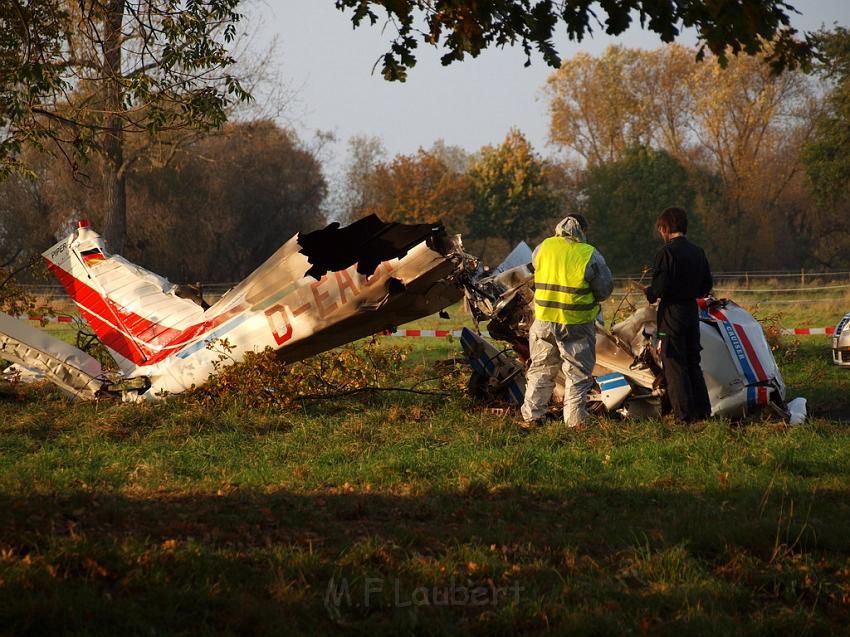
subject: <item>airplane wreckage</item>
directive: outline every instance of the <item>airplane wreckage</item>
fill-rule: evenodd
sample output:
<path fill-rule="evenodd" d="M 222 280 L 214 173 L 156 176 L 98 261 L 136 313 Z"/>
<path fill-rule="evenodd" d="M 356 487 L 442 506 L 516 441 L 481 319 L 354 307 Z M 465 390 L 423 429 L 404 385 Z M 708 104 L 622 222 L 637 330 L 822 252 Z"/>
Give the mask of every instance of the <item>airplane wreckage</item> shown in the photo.
<path fill-rule="evenodd" d="M 793 423 L 801 423 L 805 417 L 805 399 L 798 398 L 786 403 L 784 382 L 760 324 L 751 314 L 730 300 L 707 298 L 699 300 L 701 363 L 714 416 L 738 417 L 766 410 Z M 483 397 L 499 394 L 507 402 L 521 405 L 525 391 L 525 366 L 529 358 L 528 333 L 534 318 L 534 284 L 529 251 L 526 263 L 485 278 L 480 278 L 467 290 L 467 301 L 477 321 L 489 320 L 488 329 L 491 338 L 509 343 L 517 357 L 508 356 L 506 350 L 499 350 L 468 328 L 462 333 L 461 342 L 473 368 L 471 390 Z M 596 365 L 593 371 L 596 385 L 589 397 L 589 409 L 596 412 L 614 412 L 623 416 L 640 417 L 658 416 L 663 412 L 665 393 L 656 330 L 657 308 L 645 305 L 607 331 L 600 322 L 596 324 Z M 563 399 L 563 377 L 559 372 L 552 401 L 559 402 Z"/>
<path fill-rule="evenodd" d="M 273 348 L 284 362 L 293 362 L 438 312 L 463 298 L 476 321 L 489 320 L 490 337 L 508 343 L 515 356 L 487 341 L 474 331 L 465 328 L 460 341 L 473 369 L 469 389 L 490 401 L 519 405 L 524 393 L 528 330 L 533 319 L 533 278 L 528 247 L 522 243 L 501 266 L 488 273 L 476 258 L 464 253 L 459 236 L 449 236 L 441 225 L 385 223 L 372 214 L 343 228 L 338 223 L 291 238 L 254 272 L 211 305 L 169 281 L 107 251 L 104 240 L 84 221 L 67 237 L 43 253 L 49 269 L 64 286 L 78 310 L 116 362 L 119 372 L 108 375 L 94 357 L 8 315 L 0 314 L 0 356 L 42 377 L 76 399 L 91 400 L 110 393 L 131 402 L 157 399 L 204 384 L 220 362 L 212 343 L 225 338 L 232 349 L 228 362 L 241 362 L 245 352 Z M 733 302 L 707 299 L 700 304 L 703 367 L 715 415 L 738 417 L 766 408 L 787 419 L 801 421 L 803 404 L 786 404 L 784 383 L 758 321 Z M 660 414 L 664 397 L 663 377 L 655 345 L 655 307 L 643 307 L 608 331 L 597 325 L 596 387 L 590 397 L 594 410 L 640 417 Z M 553 395 L 554 403 L 563 396 L 563 380 Z"/>
<path fill-rule="evenodd" d="M 847 313 L 837 325 L 833 333 L 832 342 L 832 349 L 833 363 L 839 367 L 850 368 L 850 313 Z"/>

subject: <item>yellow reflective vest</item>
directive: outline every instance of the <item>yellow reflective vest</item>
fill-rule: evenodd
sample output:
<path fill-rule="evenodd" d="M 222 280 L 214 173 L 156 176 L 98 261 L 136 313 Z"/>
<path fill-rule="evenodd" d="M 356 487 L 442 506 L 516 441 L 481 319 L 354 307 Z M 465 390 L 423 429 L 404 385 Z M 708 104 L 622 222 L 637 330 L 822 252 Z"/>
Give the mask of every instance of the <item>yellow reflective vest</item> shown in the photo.
<path fill-rule="evenodd" d="M 535 317 L 540 320 L 564 324 L 579 324 L 592 322 L 600 309 L 585 278 L 585 270 L 595 248 L 589 244 L 575 242 L 559 236 L 545 239 L 538 253 L 535 266 Z"/>

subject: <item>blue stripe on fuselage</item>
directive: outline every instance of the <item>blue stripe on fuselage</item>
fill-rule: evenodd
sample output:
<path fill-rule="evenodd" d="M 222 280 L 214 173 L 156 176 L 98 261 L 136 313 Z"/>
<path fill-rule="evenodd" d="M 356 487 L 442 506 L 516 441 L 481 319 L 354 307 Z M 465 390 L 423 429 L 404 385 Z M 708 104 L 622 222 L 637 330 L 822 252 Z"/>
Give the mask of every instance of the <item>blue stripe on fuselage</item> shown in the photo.
<path fill-rule="evenodd" d="M 717 321 L 722 325 L 730 339 L 735 354 L 738 359 L 744 374 L 748 382 L 747 393 L 747 400 L 748 404 L 757 404 L 755 387 L 751 386 L 757 383 L 757 379 L 748 359 L 742 344 L 730 321 L 723 319 Z"/>
<path fill-rule="evenodd" d="M 596 377 L 596 380 L 602 391 L 607 391 L 621 387 L 629 386 L 629 383 L 623 374 L 615 372 Z"/>
<path fill-rule="evenodd" d="M 199 340 L 185 348 L 176 354 L 177 358 L 185 359 L 197 352 L 205 348 L 210 341 L 218 339 L 251 318 L 251 314 L 246 313 L 236 317 L 210 333 L 205 335 Z"/>
<path fill-rule="evenodd" d="M 628 381 L 624 378 L 619 380 L 615 380 L 599 383 L 601 391 L 609 391 L 620 387 L 629 386 Z"/>

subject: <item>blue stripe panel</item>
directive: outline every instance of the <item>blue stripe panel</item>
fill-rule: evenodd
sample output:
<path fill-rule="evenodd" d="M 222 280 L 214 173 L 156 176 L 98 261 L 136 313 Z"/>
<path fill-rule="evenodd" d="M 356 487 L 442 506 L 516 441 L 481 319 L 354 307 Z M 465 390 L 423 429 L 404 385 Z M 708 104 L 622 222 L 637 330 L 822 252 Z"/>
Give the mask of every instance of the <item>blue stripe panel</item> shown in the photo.
<path fill-rule="evenodd" d="M 463 328 L 461 335 L 461 344 L 465 351 L 468 355 L 476 350 L 480 350 L 480 354 L 474 357 L 470 357 L 470 364 L 474 372 L 482 376 L 491 377 L 495 370 L 496 364 L 481 346 L 479 341 L 480 337 L 468 328 Z M 514 380 L 507 386 L 509 401 L 513 404 L 522 404 L 524 398 L 524 394 L 518 382 Z"/>
<path fill-rule="evenodd" d="M 611 373 L 596 377 L 597 382 L 601 383 L 607 381 L 619 379 L 624 378 L 623 374 L 614 372 L 616 373 Z"/>
<path fill-rule="evenodd" d="M 206 347 L 208 342 L 220 338 L 252 317 L 251 313 L 246 313 L 236 317 L 221 327 L 208 334 L 203 335 L 202 339 L 185 348 L 175 355 L 179 358 L 184 359 L 190 356 L 196 352 Z"/>
<path fill-rule="evenodd" d="M 468 352 L 472 352 L 478 349 L 480 349 L 480 354 L 474 357 L 470 357 L 470 363 L 474 371 L 479 374 L 484 375 L 489 377 L 494 369 L 495 365 L 494 363 L 482 348 L 479 347 L 478 338 L 470 329 L 464 328 L 462 332 L 461 339 L 462 345 L 465 345 Z"/>
<path fill-rule="evenodd" d="M 629 383 L 623 374 L 619 373 L 611 373 L 595 377 L 602 391 L 608 391 L 620 387 L 629 386 Z"/>
<path fill-rule="evenodd" d="M 741 342 L 731 323 L 727 320 L 719 320 L 718 322 L 723 326 L 732 344 L 735 355 L 738 359 L 745 376 L 748 382 L 747 391 L 747 401 L 749 405 L 755 405 L 757 402 L 757 396 L 755 388 L 752 385 L 756 383 L 757 379 Z"/>
<path fill-rule="evenodd" d="M 835 331 L 835 336 L 840 336 L 844 329 L 850 322 L 850 314 L 847 314 L 839 323 Z"/>
<path fill-rule="evenodd" d="M 625 387 L 629 386 L 628 381 L 624 378 L 620 379 L 622 380 L 610 381 L 604 383 L 600 383 L 600 389 L 603 391 L 609 391 L 621 387 Z"/>

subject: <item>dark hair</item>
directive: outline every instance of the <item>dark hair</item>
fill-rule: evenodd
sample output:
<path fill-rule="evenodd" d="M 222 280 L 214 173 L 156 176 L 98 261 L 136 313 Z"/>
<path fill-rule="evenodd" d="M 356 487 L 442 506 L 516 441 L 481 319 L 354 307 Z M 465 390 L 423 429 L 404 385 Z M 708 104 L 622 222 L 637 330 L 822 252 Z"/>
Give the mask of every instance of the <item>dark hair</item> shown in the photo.
<path fill-rule="evenodd" d="M 658 217 L 656 223 L 656 229 L 669 234 L 680 232 L 686 235 L 688 226 L 687 213 L 681 208 L 675 207 L 671 207 L 665 209 Z"/>
<path fill-rule="evenodd" d="M 582 214 L 574 213 L 567 216 L 573 218 L 577 220 L 583 232 L 586 233 L 588 230 L 589 225 L 587 220 Z"/>

